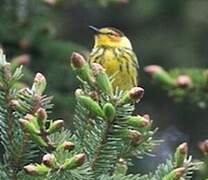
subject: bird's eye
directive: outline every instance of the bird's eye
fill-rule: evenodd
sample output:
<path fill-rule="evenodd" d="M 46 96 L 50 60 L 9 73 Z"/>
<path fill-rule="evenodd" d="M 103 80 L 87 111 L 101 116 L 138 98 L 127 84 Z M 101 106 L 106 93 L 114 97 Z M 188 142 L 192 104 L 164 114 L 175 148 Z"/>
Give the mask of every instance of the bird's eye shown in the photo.
<path fill-rule="evenodd" d="M 112 32 L 108 32 L 107 34 L 111 36 L 116 36 L 116 34 Z"/>

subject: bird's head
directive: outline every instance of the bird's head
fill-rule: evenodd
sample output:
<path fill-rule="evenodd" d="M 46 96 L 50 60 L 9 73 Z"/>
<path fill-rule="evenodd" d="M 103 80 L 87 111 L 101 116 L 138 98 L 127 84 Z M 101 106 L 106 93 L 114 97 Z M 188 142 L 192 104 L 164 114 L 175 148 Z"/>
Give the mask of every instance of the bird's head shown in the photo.
<path fill-rule="evenodd" d="M 123 47 L 132 49 L 131 43 L 130 42 L 128 38 L 119 30 L 115 28 L 111 27 L 107 27 L 99 29 L 92 26 L 89 26 L 89 28 L 93 30 L 95 33 L 95 42 L 94 47 L 104 46 L 120 48 L 124 48 Z"/>

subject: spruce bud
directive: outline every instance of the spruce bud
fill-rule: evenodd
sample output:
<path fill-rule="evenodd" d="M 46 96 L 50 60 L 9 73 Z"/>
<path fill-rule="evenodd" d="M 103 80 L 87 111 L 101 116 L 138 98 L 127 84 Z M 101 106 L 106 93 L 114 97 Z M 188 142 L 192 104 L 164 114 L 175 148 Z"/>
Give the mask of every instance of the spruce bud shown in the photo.
<path fill-rule="evenodd" d="M 36 134 L 36 135 L 40 134 L 40 133 L 39 129 L 36 128 L 33 122 L 31 122 L 25 119 L 19 119 L 19 121 L 22 126 L 25 130 L 31 134 Z"/>
<path fill-rule="evenodd" d="M 83 165 L 86 159 L 86 155 L 83 153 L 76 155 L 68 159 L 66 159 L 63 165 L 63 169 L 73 169 L 82 165 Z"/>
<path fill-rule="evenodd" d="M 182 75 L 178 76 L 178 77 L 176 81 L 176 85 L 182 88 L 187 88 L 191 86 L 192 85 L 192 81 L 190 77 L 187 75 Z"/>
<path fill-rule="evenodd" d="M 75 144 L 69 141 L 64 141 L 63 146 L 64 150 L 68 150 L 69 151 L 73 150 L 75 148 Z"/>
<path fill-rule="evenodd" d="M 127 124 L 133 127 L 137 128 L 141 128 L 148 127 L 150 124 L 150 120 L 139 115 L 135 116 L 130 116 L 127 121 Z"/>
<path fill-rule="evenodd" d="M 120 101 L 120 104 L 123 104 L 135 102 L 139 102 L 143 96 L 144 94 L 144 89 L 141 87 L 133 87 L 133 88 L 128 91 L 130 92 L 128 92 L 124 95 Z"/>
<path fill-rule="evenodd" d="M 83 80 L 89 83 L 89 84 L 93 84 L 94 82 L 94 81 L 91 69 L 90 69 L 89 65 L 81 54 L 75 52 L 73 53 L 72 53 L 71 57 L 71 61 L 72 69 L 73 67 L 76 71 L 79 77 Z"/>
<path fill-rule="evenodd" d="M 155 76 L 153 75 L 158 74 L 164 71 L 162 67 L 157 65 L 148 65 L 150 66 L 146 66 L 144 69 L 145 72 L 151 76 Z"/>
<path fill-rule="evenodd" d="M 116 114 L 116 110 L 114 106 L 110 103 L 106 103 L 103 108 L 103 110 L 107 119 L 111 122 L 113 121 Z"/>
<path fill-rule="evenodd" d="M 105 70 L 100 64 L 94 63 L 92 65 L 92 70 L 94 75 L 96 79 L 96 83 L 100 90 L 105 93 L 111 96 L 113 95 L 113 88 L 111 83 L 109 79 L 107 74 L 106 74 Z"/>
<path fill-rule="evenodd" d="M 34 81 L 32 87 L 32 91 L 33 91 L 38 95 L 43 95 L 41 94 L 45 91 L 47 84 L 45 77 L 44 78 L 43 74 L 39 73 L 37 73 L 34 79 Z"/>
<path fill-rule="evenodd" d="M 63 126 L 64 128 L 64 121 L 62 120 L 57 120 L 53 122 L 52 122 L 49 127 L 47 131 L 50 135 L 51 134 L 57 131 L 59 131 Z"/>
<path fill-rule="evenodd" d="M 208 139 L 202 142 L 200 142 L 198 146 L 202 153 L 206 156 L 208 155 Z"/>
<path fill-rule="evenodd" d="M 74 68 L 79 69 L 83 68 L 86 64 L 87 63 L 82 55 L 78 53 L 74 52 L 73 52 L 71 56 L 71 62 Z"/>
<path fill-rule="evenodd" d="M 38 175 L 37 169 L 35 165 L 34 164 L 30 164 L 25 166 L 24 165 L 24 169 L 27 174 L 34 176 Z"/>
<path fill-rule="evenodd" d="M 47 119 L 47 113 L 45 109 L 41 108 L 39 108 L 36 113 L 38 123 L 41 128 L 44 126 Z"/>
<path fill-rule="evenodd" d="M 169 173 L 169 174 L 165 176 L 163 180 L 180 180 L 182 176 L 183 176 L 186 171 L 186 168 L 185 167 L 182 167 L 175 169 Z"/>
<path fill-rule="evenodd" d="M 57 150 L 62 150 L 71 151 L 75 148 L 75 144 L 73 142 L 67 141 L 65 141 L 57 147 Z"/>
<path fill-rule="evenodd" d="M 187 157 L 188 153 L 188 147 L 187 143 L 181 143 L 183 144 L 179 145 L 175 153 L 175 159 L 176 167 L 181 167 L 183 165 L 184 161 Z"/>
<path fill-rule="evenodd" d="M 114 172 L 114 175 L 118 175 L 116 176 L 121 175 L 126 175 L 128 169 L 127 162 L 123 159 L 121 157 L 116 165 L 116 168 Z"/>
<path fill-rule="evenodd" d="M 3 67 L 4 77 L 6 81 L 10 81 L 12 77 L 11 68 L 11 64 L 9 63 L 5 63 Z"/>
<path fill-rule="evenodd" d="M 131 140 L 136 144 L 141 140 L 142 135 L 139 131 L 133 130 L 129 130 L 129 134 L 128 135 Z"/>
<path fill-rule="evenodd" d="M 35 128 L 39 130 L 40 129 L 37 119 L 37 117 L 36 117 L 31 114 L 25 114 L 27 115 L 23 118 L 26 120 L 30 122 L 32 123 L 30 124 L 33 124 Z"/>
<path fill-rule="evenodd" d="M 169 74 L 161 67 L 157 65 L 148 65 L 150 66 L 146 66 L 144 69 L 144 71 L 150 75 L 154 80 L 165 87 L 167 86 L 169 86 L 167 87 L 172 86 L 170 87 L 175 86 L 175 82 L 173 78 L 171 78 Z"/>
<path fill-rule="evenodd" d="M 99 104 L 90 97 L 86 96 L 82 96 L 82 95 L 78 97 L 79 102 L 86 108 L 87 108 L 92 115 L 97 116 L 104 118 L 105 117 L 104 113 Z"/>
<path fill-rule="evenodd" d="M 55 162 L 55 156 L 52 154 L 48 154 L 50 153 L 46 154 L 45 154 L 42 159 L 42 163 L 46 166 L 50 168 L 52 168 L 54 166 Z"/>

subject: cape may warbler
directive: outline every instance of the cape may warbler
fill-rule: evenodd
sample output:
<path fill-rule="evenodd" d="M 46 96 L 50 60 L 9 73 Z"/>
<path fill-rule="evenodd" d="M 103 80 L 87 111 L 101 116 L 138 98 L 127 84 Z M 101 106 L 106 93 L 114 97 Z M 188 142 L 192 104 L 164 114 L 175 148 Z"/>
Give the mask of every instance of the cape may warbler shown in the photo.
<path fill-rule="evenodd" d="M 118 87 L 120 90 L 124 90 L 125 91 L 130 89 L 133 87 L 137 86 L 137 71 L 138 65 L 137 58 L 134 52 L 133 51 L 132 46 L 128 38 L 119 30 L 115 28 L 111 27 L 109 27 L 98 29 L 92 26 L 88 26 L 95 31 L 95 43 L 92 51 L 89 58 L 89 63 L 98 63 L 102 65 L 105 69 L 109 77 L 113 77 L 113 87 L 114 89 Z"/>

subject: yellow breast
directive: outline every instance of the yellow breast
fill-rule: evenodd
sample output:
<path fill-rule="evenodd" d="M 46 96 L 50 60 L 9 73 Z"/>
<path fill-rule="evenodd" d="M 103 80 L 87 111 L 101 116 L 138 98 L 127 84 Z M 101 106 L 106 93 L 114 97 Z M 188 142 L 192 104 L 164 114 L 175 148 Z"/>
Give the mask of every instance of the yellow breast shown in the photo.
<path fill-rule="evenodd" d="M 90 56 L 90 63 L 98 63 L 102 65 L 105 68 L 106 72 L 109 76 L 109 77 L 113 77 L 113 86 L 115 90 L 118 86 L 118 88 L 125 91 L 130 89 L 135 86 L 137 86 L 137 68 L 131 56 L 128 54 L 118 49 L 114 48 L 103 48 L 99 49 L 93 50 Z"/>

